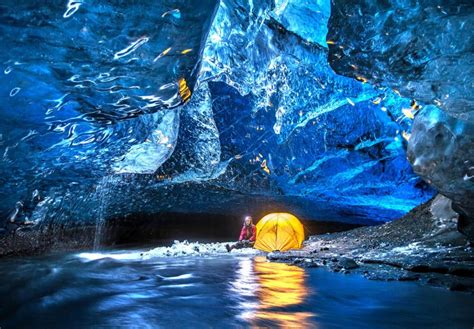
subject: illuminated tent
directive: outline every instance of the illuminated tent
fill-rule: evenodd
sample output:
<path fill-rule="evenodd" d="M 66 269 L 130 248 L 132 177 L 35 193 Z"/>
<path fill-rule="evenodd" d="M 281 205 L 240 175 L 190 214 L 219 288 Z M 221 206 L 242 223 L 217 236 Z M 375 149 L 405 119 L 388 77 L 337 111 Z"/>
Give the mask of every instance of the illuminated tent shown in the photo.
<path fill-rule="evenodd" d="M 288 213 L 273 213 L 265 216 L 257 223 L 256 227 L 257 231 L 256 242 L 254 247 L 261 250 L 269 252 L 277 250 L 282 251 L 292 249 L 300 249 L 304 239 L 304 228 L 298 218 Z"/>

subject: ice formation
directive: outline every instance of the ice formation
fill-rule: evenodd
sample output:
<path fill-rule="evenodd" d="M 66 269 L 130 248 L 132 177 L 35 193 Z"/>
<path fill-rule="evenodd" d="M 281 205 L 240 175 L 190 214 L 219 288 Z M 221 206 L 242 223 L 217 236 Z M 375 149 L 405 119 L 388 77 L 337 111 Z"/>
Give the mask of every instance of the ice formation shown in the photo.
<path fill-rule="evenodd" d="M 46 6 L 29 0 L 16 5 L 2 4 L 0 12 L 3 51 L 0 57 L 3 65 L 0 134 L 0 192 L 3 223 L 19 221 L 49 222 L 93 222 L 140 212 L 149 213 L 165 211 L 226 213 L 239 214 L 266 206 L 291 211 L 306 218 L 343 220 L 352 222 L 383 221 L 396 218 L 432 196 L 434 191 L 413 172 L 405 152 L 409 142 L 412 162 L 424 148 L 413 144 L 428 138 L 421 126 L 436 116 L 457 134 L 456 148 L 462 153 L 472 142 L 470 85 L 470 65 L 469 37 L 461 44 L 455 37 L 440 38 L 437 27 L 452 36 L 465 33 L 472 24 L 472 6 L 461 2 L 439 7 L 420 2 L 411 15 L 406 14 L 409 3 L 394 1 L 379 3 L 318 0 L 307 4 L 297 0 L 254 1 L 232 0 L 178 1 L 127 3 L 59 2 Z M 461 206 L 472 184 L 471 164 L 472 156 L 468 153 L 444 165 L 456 167 L 455 182 L 448 186 L 438 184 L 431 166 L 413 166 L 425 180 Z M 459 127 L 467 136 L 460 143 Z M 426 81 L 436 82 L 433 89 Z M 425 36 L 419 35 L 424 25 Z"/>

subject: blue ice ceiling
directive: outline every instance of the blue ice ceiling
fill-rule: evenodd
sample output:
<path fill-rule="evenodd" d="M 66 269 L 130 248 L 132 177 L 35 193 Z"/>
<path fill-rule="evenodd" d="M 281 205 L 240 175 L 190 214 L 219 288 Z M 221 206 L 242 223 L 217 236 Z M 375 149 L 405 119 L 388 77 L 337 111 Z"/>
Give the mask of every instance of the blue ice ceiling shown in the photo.
<path fill-rule="evenodd" d="M 54 221 L 90 221 L 133 213 L 169 211 L 232 213 L 239 214 L 260 208 L 288 210 L 306 218 L 343 220 L 351 222 L 385 221 L 399 216 L 432 196 L 433 191 L 413 173 L 405 152 L 410 134 L 415 107 L 412 100 L 387 87 L 374 85 L 335 73 L 328 62 L 327 23 L 331 13 L 330 1 L 249 1 L 227 0 L 184 1 L 69 1 L 56 1 L 43 5 L 33 1 L 0 3 L 0 21 L 2 53 L 0 144 L 0 211 L 4 220 L 32 220 L 38 223 Z"/>

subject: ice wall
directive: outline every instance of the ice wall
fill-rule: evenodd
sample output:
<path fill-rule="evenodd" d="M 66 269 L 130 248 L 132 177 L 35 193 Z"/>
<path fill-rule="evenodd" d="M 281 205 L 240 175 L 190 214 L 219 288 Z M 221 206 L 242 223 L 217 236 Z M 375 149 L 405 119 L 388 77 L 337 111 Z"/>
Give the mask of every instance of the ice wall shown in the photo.
<path fill-rule="evenodd" d="M 65 221 L 82 222 L 139 212 L 180 211 L 217 213 L 285 209 L 306 217 L 362 222 L 391 220 L 431 197 L 433 192 L 412 171 L 405 154 L 413 117 L 413 100 L 401 96 L 390 88 L 343 76 L 329 65 L 326 36 L 331 9 L 330 1 L 209 1 L 122 2 L 56 1 L 47 6 L 32 2 L 1 4 L 2 42 L 8 50 L 1 54 L 4 67 L 1 86 L 3 119 L 0 125 L 2 211 L 6 222 L 30 220 L 37 222 Z"/>

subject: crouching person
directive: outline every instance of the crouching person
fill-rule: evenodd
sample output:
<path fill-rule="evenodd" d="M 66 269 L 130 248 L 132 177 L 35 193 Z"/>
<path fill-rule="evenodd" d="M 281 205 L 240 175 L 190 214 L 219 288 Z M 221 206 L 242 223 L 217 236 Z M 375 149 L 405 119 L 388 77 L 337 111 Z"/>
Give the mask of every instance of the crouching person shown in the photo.
<path fill-rule="evenodd" d="M 239 241 L 236 243 L 232 245 L 228 245 L 227 243 L 226 248 L 229 253 L 232 249 L 251 248 L 255 244 L 256 236 L 256 227 L 253 223 L 253 218 L 250 216 L 246 216 L 244 220 L 244 223 L 239 237 Z"/>

